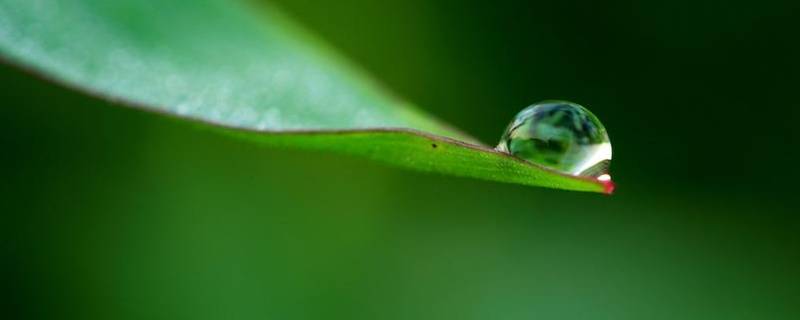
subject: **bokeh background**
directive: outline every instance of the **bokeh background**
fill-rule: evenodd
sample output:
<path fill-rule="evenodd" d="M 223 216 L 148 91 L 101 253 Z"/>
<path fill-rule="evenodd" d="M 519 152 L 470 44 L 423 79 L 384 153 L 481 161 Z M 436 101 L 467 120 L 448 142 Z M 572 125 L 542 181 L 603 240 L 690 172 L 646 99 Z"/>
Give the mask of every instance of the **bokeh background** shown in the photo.
<path fill-rule="evenodd" d="M 386 167 L 361 159 L 323 153 L 268 149 L 143 112 L 131 110 L 44 82 L 8 65 L 0 66 L 0 140 L 3 152 L 0 161 L 0 281 L 5 319 L 795 319 L 800 318 L 800 219 L 796 205 L 800 52 L 800 3 L 793 1 L 498 1 L 484 2 L 400 0 L 378 1 L 340 1 L 282 0 L 273 2 L 407 100 L 492 145 L 513 115 L 523 107 L 543 99 L 568 99 L 589 107 L 607 126 L 615 150 L 612 171 L 619 190 L 611 197 L 424 174 Z"/>

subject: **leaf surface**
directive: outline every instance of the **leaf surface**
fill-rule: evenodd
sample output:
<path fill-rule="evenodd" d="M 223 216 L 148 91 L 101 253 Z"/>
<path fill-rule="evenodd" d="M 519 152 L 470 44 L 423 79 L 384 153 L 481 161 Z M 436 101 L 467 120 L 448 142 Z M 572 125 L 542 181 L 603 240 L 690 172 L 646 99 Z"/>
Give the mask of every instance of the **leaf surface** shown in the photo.
<path fill-rule="evenodd" d="M 1 0 L 0 5 L 0 54 L 4 60 L 71 88 L 125 105 L 180 118 L 268 145 L 330 151 L 356 155 L 411 169 L 506 182 L 573 190 L 603 192 L 604 185 L 594 180 L 564 175 L 492 150 L 389 93 L 359 69 L 272 7 L 256 7 L 236 1 L 212 0 L 183 1 L 175 0 L 144 1 L 128 0 Z"/>

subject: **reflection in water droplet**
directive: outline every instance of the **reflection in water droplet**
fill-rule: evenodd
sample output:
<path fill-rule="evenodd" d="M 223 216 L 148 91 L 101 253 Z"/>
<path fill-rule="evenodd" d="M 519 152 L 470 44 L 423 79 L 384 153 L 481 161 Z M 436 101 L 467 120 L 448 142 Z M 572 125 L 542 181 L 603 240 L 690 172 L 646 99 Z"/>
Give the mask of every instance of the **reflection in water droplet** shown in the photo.
<path fill-rule="evenodd" d="M 611 178 L 608 173 L 612 152 L 610 141 L 605 129 L 596 116 L 580 105 L 565 101 L 551 101 L 542 102 L 529 106 L 517 114 L 504 133 L 496 149 L 528 161 L 571 175 L 593 177 L 604 183 L 611 183 Z"/>

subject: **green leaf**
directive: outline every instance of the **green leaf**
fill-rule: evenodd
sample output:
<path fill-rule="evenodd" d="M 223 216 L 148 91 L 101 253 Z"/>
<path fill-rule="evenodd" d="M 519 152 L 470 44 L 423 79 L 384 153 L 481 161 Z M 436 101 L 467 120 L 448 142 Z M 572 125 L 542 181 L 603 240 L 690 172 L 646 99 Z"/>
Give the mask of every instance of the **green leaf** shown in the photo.
<path fill-rule="evenodd" d="M 125 105 L 185 119 L 268 145 L 331 151 L 356 155 L 411 169 L 506 182 L 574 190 L 602 192 L 605 186 L 594 180 L 564 175 L 495 151 L 427 115 L 389 93 L 325 45 L 298 27 L 273 7 L 256 8 L 244 3 L 226 0 L 179 1 L 93 0 L 3 0 L 0 4 L 0 53 L 5 60 L 66 86 Z"/>

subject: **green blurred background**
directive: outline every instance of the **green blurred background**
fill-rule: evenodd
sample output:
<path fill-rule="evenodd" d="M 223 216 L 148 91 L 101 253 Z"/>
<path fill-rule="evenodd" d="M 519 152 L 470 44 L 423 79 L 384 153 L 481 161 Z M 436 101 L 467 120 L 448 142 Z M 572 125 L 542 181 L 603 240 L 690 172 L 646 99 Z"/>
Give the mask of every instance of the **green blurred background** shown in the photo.
<path fill-rule="evenodd" d="M 619 190 L 611 197 L 423 174 L 390 168 L 360 159 L 321 153 L 269 149 L 76 93 L 40 80 L 5 64 L 0 69 L 1 216 L 0 269 L 5 319 L 119 319 L 800 319 L 800 218 L 795 207 L 798 101 L 800 78 L 800 4 L 795 1 L 673 1 L 667 2 L 589 1 L 340 1 L 280 0 L 277 5 L 363 67 L 400 96 L 492 145 L 513 115 L 528 104 L 545 99 L 568 99 L 589 107 L 606 124 L 615 150 L 612 171 Z"/>

